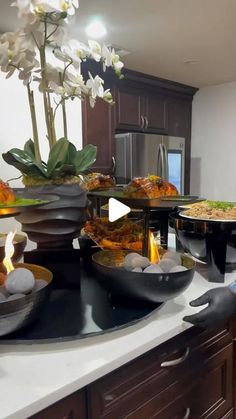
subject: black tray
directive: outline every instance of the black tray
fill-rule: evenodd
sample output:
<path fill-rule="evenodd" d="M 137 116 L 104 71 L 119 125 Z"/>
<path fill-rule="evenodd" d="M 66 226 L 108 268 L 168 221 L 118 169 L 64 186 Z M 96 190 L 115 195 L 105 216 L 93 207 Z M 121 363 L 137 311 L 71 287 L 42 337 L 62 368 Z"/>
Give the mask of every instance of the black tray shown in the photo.
<path fill-rule="evenodd" d="M 132 208 L 136 209 L 151 210 L 159 210 L 157 209 L 165 210 L 169 210 L 179 206 L 193 203 L 203 200 L 198 198 L 198 196 L 183 195 L 175 196 L 164 196 L 157 198 L 153 199 L 141 198 L 130 198 L 126 196 L 125 197 L 124 188 L 119 187 L 115 187 L 110 189 L 95 191 L 89 191 L 88 196 L 94 197 L 99 199 L 112 197 L 124 203 Z"/>
<path fill-rule="evenodd" d="M 29 326 L 14 333 L 0 338 L 0 344 L 22 344 L 45 343 L 75 340 L 114 331 L 130 326 L 147 317 L 162 307 L 163 303 L 157 304 L 130 301 L 122 302 L 118 300 L 114 300 L 100 285 L 91 275 L 84 273 L 81 277 L 81 290 L 71 289 L 53 289 L 50 300 L 41 315 L 41 318 Z"/>

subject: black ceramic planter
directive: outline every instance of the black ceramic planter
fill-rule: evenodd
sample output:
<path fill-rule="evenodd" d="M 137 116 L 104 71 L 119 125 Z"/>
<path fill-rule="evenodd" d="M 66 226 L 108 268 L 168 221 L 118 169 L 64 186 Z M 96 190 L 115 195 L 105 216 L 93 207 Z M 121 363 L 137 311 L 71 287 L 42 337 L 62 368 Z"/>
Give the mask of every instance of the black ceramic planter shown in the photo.
<path fill-rule="evenodd" d="M 79 184 L 65 184 L 63 185 L 47 185 L 32 187 L 26 189 L 27 195 L 31 193 L 35 195 L 37 194 L 39 198 L 41 194 L 45 196 L 48 194 L 59 197 L 59 199 L 41 207 L 32 209 L 15 217 L 22 225 L 22 229 L 28 236 L 30 240 L 37 243 L 37 249 L 72 248 L 72 243 L 73 239 L 79 236 L 81 228 L 87 218 L 87 212 L 88 204 L 87 193 L 81 188 Z"/>
<path fill-rule="evenodd" d="M 204 221 L 193 219 L 186 219 L 177 213 L 170 214 L 170 226 L 174 228 L 176 232 L 177 238 L 185 251 L 189 253 L 201 262 L 205 262 L 207 264 L 208 274 L 208 280 L 211 282 L 224 282 L 225 272 L 234 270 L 236 266 L 236 222 L 214 221 L 209 220 Z"/>

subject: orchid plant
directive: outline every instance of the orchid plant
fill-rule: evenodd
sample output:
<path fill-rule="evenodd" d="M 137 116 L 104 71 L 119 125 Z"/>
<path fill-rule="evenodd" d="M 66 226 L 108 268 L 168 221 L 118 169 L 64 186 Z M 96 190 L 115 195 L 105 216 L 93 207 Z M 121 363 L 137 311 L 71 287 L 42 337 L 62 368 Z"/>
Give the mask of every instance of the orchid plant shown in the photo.
<path fill-rule="evenodd" d="M 118 77 L 122 77 L 121 72 L 123 65 L 115 51 L 93 40 L 88 40 L 88 46 L 76 40 L 67 40 L 66 33 L 66 28 L 79 6 L 78 0 L 16 0 L 12 5 L 18 7 L 18 16 L 22 22 L 22 26 L 15 32 L 4 33 L 0 37 L 0 69 L 6 74 L 6 78 L 10 77 L 16 72 L 26 88 L 28 97 L 32 126 L 32 138 L 25 143 L 24 150 L 14 148 L 3 154 L 3 159 L 21 171 L 24 176 L 23 180 L 26 184 L 28 178 L 41 181 L 54 180 L 64 177 L 71 178 L 78 176 L 89 168 L 94 162 L 96 158 L 96 146 L 88 145 L 81 150 L 77 149 L 68 139 L 66 102 L 69 100 L 89 98 L 90 105 L 94 107 L 97 99 L 102 100 L 111 104 L 113 100 L 110 90 L 104 90 L 104 80 L 97 75 L 88 74 L 88 80 L 83 79 L 80 68 L 82 62 L 91 59 L 102 63 L 104 72 L 108 66 L 113 68 Z M 41 155 L 37 121 L 37 112 L 35 100 L 35 85 L 43 95 L 43 101 L 46 135 L 49 145 L 49 154 L 47 163 L 42 161 Z M 64 134 L 63 138 L 57 139 L 55 116 L 61 110 Z M 48 61 L 48 51 L 54 55 L 58 61 L 58 66 L 52 66 Z"/>

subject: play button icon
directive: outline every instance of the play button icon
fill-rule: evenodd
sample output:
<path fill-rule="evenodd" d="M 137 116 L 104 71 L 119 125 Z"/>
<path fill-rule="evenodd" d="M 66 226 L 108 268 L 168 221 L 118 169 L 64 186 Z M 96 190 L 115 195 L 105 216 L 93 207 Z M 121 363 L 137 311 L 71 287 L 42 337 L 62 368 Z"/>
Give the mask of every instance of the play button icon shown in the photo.
<path fill-rule="evenodd" d="M 113 222 L 127 214 L 131 211 L 130 207 L 113 198 L 111 198 L 110 197 L 108 206 L 109 208 L 109 213 L 108 217 L 110 222 Z"/>

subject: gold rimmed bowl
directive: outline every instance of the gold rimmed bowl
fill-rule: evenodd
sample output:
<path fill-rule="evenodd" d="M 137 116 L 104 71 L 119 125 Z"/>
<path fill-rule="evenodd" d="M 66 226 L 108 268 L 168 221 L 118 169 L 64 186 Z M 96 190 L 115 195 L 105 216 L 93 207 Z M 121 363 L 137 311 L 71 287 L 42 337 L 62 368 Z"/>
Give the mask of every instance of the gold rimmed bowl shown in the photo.
<path fill-rule="evenodd" d="M 125 270 L 123 266 L 124 258 L 131 251 L 115 250 L 101 250 L 92 255 L 93 266 L 97 274 L 97 277 L 103 287 L 117 297 L 156 303 L 164 302 L 181 294 L 190 284 L 193 278 L 195 269 L 195 263 L 193 259 L 187 255 L 181 254 L 181 264 L 187 268 L 186 270 L 179 272 L 161 273 L 134 272 Z"/>
<path fill-rule="evenodd" d="M 40 317 L 40 314 L 49 297 L 51 289 L 51 285 L 53 276 L 51 271 L 41 266 L 32 264 L 20 263 L 15 263 L 13 268 L 26 268 L 32 272 L 36 280 L 39 279 L 46 281 L 47 285 L 40 289 L 35 291 L 34 290 L 30 293 L 21 298 L 10 301 L 5 301 L 0 303 L 0 336 L 4 336 L 31 324 L 35 320 Z M 0 274 L 5 272 L 3 265 L 0 263 Z"/>

